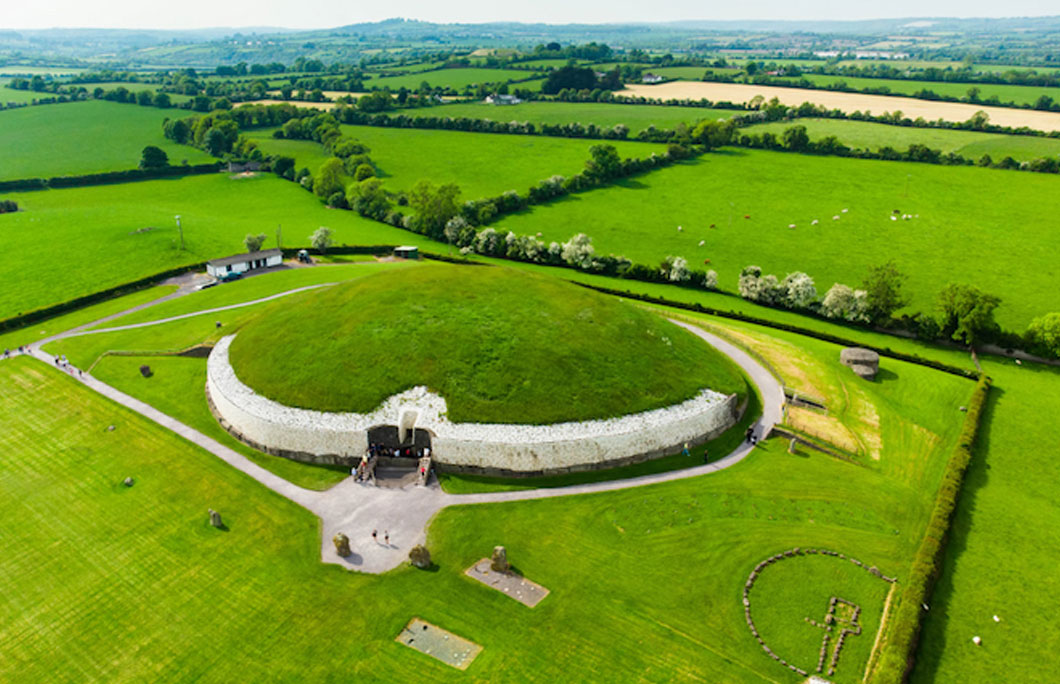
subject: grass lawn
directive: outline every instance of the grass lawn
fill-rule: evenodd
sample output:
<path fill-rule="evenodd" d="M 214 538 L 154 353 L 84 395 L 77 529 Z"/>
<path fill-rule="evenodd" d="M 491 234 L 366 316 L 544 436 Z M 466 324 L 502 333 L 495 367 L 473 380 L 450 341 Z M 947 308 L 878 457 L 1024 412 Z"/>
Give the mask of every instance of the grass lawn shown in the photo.
<path fill-rule="evenodd" d="M 231 362 L 241 380 L 265 396 L 290 406 L 325 411 L 371 412 L 388 397 L 422 384 L 446 398 L 449 419 L 455 422 L 541 424 L 606 418 L 663 407 L 690 399 L 706 387 L 725 394 L 746 392 L 745 382 L 734 365 L 696 337 L 654 315 L 611 298 L 546 277 L 534 276 L 510 269 L 432 265 L 360 279 L 349 284 L 298 295 L 295 302 L 280 300 L 245 325 L 231 347 Z"/>
<path fill-rule="evenodd" d="M 9 391 L 0 396 L 0 445 L 8 456 L 0 466 L 4 492 L 0 507 L 8 546 L 19 551 L 1 557 L 0 634 L 6 644 L 0 677 L 46 682 L 79 678 L 123 682 L 155 678 L 162 669 L 170 681 L 405 679 L 499 681 L 558 681 L 645 679 L 723 679 L 734 682 L 797 681 L 763 653 L 744 625 L 739 590 L 753 564 L 772 553 L 798 545 L 834 548 L 903 578 L 926 508 L 925 495 L 883 473 L 816 454 L 787 454 L 783 442 L 766 441 L 755 456 L 722 473 L 647 488 L 581 497 L 446 509 L 434 519 L 427 541 L 439 570 L 428 574 L 405 567 L 382 576 L 361 575 L 319 565 L 318 523 L 310 514 L 279 498 L 228 466 L 28 358 L 0 363 L 0 377 Z M 483 646 L 485 650 L 464 674 L 393 642 L 411 616 L 420 616 Z M 553 592 L 533 611 L 464 577 L 462 571 L 500 542 L 518 569 Z M 857 681 L 859 663 L 854 657 L 842 660 L 834 681 Z M 221 511 L 230 531 L 215 531 L 205 521 L 208 506 Z M 781 633 L 818 632 L 799 618 L 780 627 Z M 815 661 L 817 649 L 785 655 L 807 667 Z M 126 475 L 136 478 L 132 489 L 119 485 Z"/>
<path fill-rule="evenodd" d="M 631 136 L 651 126 L 661 129 L 672 129 L 681 122 L 691 126 L 701 120 L 730 118 L 737 113 L 731 110 L 709 109 L 656 105 L 631 105 L 600 103 L 579 103 L 534 101 L 513 105 L 493 105 L 482 102 L 449 104 L 414 110 L 401 110 L 398 114 L 415 117 L 462 117 L 491 120 L 500 122 L 527 121 L 536 125 L 580 123 L 584 125 L 594 124 L 603 128 L 611 128 L 619 124 L 629 126 Z"/>
<path fill-rule="evenodd" d="M 798 121 L 761 124 L 742 129 L 748 133 L 770 132 L 779 137 L 787 129 L 795 125 L 804 125 L 812 141 L 832 134 L 849 147 L 874 150 L 887 145 L 902 152 L 912 144 L 922 144 L 945 153 L 955 152 L 967 158 L 976 160 L 986 153 L 996 162 L 1010 156 L 1018 161 L 1029 161 L 1033 159 L 1060 155 L 1060 138 L 1029 136 L 1017 136 L 969 131 L 894 126 L 869 122 L 823 119 L 799 119 Z"/>
<path fill-rule="evenodd" d="M 366 88 L 389 88 L 394 91 L 404 87 L 415 91 L 425 82 L 433 88 L 451 88 L 457 90 L 479 84 L 504 83 L 514 80 L 521 80 L 534 76 L 531 71 L 490 68 L 451 68 L 419 73 L 411 73 L 398 76 L 374 77 L 364 82 Z M 514 86 L 520 88 L 528 86 L 521 83 Z"/>
<path fill-rule="evenodd" d="M 407 190 L 424 178 L 435 183 L 456 183 L 462 190 L 461 200 L 494 196 L 513 189 L 525 194 L 528 188 L 555 174 L 572 175 L 581 171 L 590 156 L 589 149 L 600 141 L 532 136 L 461 132 L 437 130 L 398 129 L 342 125 L 343 132 L 367 145 L 380 177 L 390 190 Z M 299 168 L 307 167 L 314 173 L 328 157 L 322 146 L 314 142 L 278 140 L 271 138 L 271 128 L 249 134 L 266 153 L 293 156 Z M 613 142 L 622 157 L 645 157 L 665 151 L 665 146 L 634 142 Z"/>
<path fill-rule="evenodd" d="M 794 270 L 810 273 L 822 294 L 836 281 L 859 285 L 868 267 L 892 258 L 909 278 L 906 287 L 912 299 L 910 310 L 933 311 L 936 294 L 948 282 L 972 283 L 1003 298 L 996 318 L 1004 327 L 1021 329 L 1035 316 L 1057 309 L 1054 293 L 1060 272 L 1052 255 L 1060 248 L 1060 240 L 1051 218 L 1060 212 L 1060 178 L 1049 175 L 907 163 L 830 158 L 736 149 L 621 181 L 608 188 L 571 196 L 498 221 L 493 227 L 562 242 L 580 231 L 592 236 L 597 252 L 621 254 L 639 263 L 656 264 L 669 255 L 685 256 L 692 265 L 718 270 L 721 288 L 735 292 L 740 270 L 751 263 L 781 277 Z M 890 221 L 894 209 L 920 216 L 912 221 Z"/>
<path fill-rule="evenodd" d="M 56 95 L 52 93 L 42 93 L 29 90 L 24 90 L 11 88 L 4 85 L 0 85 L 0 103 L 7 105 L 8 103 L 29 104 L 35 100 L 50 97 L 55 97 Z"/>
<path fill-rule="evenodd" d="M 143 356 L 106 356 L 93 370 L 93 375 L 108 384 L 143 401 L 246 456 L 259 465 L 302 487 L 319 490 L 328 488 L 349 476 L 349 469 L 342 466 L 313 465 L 263 453 L 244 445 L 222 428 L 210 412 L 203 388 L 206 381 L 206 358 Z M 151 366 L 152 376 L 144 379 L 138 368 L 145 364 Z"/>
<path fill-rule="evenodd" d="M 72 311 L 7 333 L 0 333 L 0 349 L 12 349 L 100 319 L 157 299 L 176 290 L 176 286 L 155 286 Z"/>
<path fill-rule="evenodd" d="M 805 78 L 817 86 L 826 87 L 836 83 L 845 82 L 849 87 L 861 90 L 868 88 L 888 88 L 890 93 L 911 95 L 922 90 L 929 90 L 943 96 L 964 98 L 972 87 L 979 88 L 981 101 L 996 95 L 1002 103 L 1014 102 L 1019 105 L 1035 103 L 1043 94 L 1060 101 L 1060 88 L 1001 84 L 977 83 L 951 83 L 893 79 L 885 79 L 812 74 L 806 74 Z"/>
<path fill-rule="evenodd" d="M 321 225 L 333 229 L 335 244 L 428 244 L 423 238 L 386 225 L 362 219 L 352 212 L 327 210 L 317 198 L 292 183 L 270 176 L 235 180 L 224 174 L 204 176 L 103 186 L 5 194 L 19 202 L 22 212 L 0 215 L 0 226 L 11 256 L 0 264 L 0 318 L 16 314 L 123 283 L 171 268 L 244 251 L 243 238 L 248 233 L 265 233 L 270 237 L 265 247 L 272 247 L 277 226 L 281 226 L 284 246 L 309 244 L 308 236 Z M 180 251 L 174 216 L 181 214 L 186 250 Z M 136 232 L 151 226 L 153 231 Z"/>
<path fill-rule="evenodd" d="M 186 160 L 191 164 L 205 163 L 216 160 L 202 150 L 170 142 L 162 135 L 162 123 L 165 118 L 177 115 L 171 110 L 102 101 L 86 101 L 64 104 L 27 107 L 0 112 L 0 144 L 5 150 L 3 162 L 0 166 L 0 180 L 84 174 L 137 168 L 144 146 L 153 145 L 165 150 L 171 164 L 179 164 Z"/>

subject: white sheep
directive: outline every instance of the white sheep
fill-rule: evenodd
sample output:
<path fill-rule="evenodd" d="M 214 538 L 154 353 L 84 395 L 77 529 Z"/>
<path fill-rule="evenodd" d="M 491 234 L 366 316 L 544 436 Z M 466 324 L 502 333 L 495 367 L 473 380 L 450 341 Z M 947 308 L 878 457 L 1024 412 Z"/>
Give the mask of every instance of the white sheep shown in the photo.
<path fill-rule="evenodd" d="M 705 245 L 705 240 L 700 240 L 698 244 L 698 247 L 699 245 L 701 247 Z"/>
<path fill-rule="evenodd" d="M 792 223 L 794 224 L 789 224 L 789 229 L 793 229 L 796 228 L 796 224 Z"/>
<path fill-rule="evenodd" d="M 835 215 L 831 218 L 836 221 L 841 219 L 839 215 Z"/>
<path fill-rule="evenodd" d="M 850 210 L 848 208 L 844 208 L 843 210 L 842 208 L 842 213 L 846 213 Z"/>
<path fill-rule="evenodd" d="M 811 225 L 816 225 L 820 222 L 816 219 L 815 219 L 811 221 Z"/>
<path fill-rule="evenodd" d="M 683 231 L 683 227 L 682 226 L 678 226 L 677 229 L 678 232 L 682 232 Z"/>

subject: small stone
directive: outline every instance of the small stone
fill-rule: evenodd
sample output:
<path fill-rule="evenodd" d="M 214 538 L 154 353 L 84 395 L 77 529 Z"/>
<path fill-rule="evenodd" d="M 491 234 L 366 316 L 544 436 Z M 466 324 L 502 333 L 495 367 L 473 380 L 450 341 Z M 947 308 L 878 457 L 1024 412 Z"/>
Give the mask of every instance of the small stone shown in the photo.
<path fill-rule="evenodd" d="M 429 551 L 424 545 L 417 545 L 410 550 L 409 554 L 409 558 L 412 565 L 420 569 L 429 569 L 432 563 Z"/>
<path fill-rule="evenodd" d="M 152 376 L 151 368 L 147 365 L 142 365 L 138 368 L 141 374 L 144 378 L 148 378 Z"/>
<path fill-rule="evenodd" d="M 972 639 L 973 643 L 978 646 L 981 645 L 981 638 L 978 636 L 974 636 Z"/>
<path fill-rule="evenodd" d="M 491 556 L 491 569 L 497 572 L 506 573 L 510 571 L 510 565 L 507 559 L 506 550 L 504 546 L 496 546 Z"/>
<path fill-rule="evenodd" d="M 116 426 L 112 424 L 106 428 L 106 431 L 111 432 L 113 432 L 116 428 Z"/>
<path fill-rule="evenodd" d="M 211 525 L 216 528 L 222 528 L 224 525 L 220 513 L 212 509 L 208 509 L 210 521 Z"/>
<path fill-rule="evenodd" d="M 339 532 L 333 538 L 333 542 L 335 546 L 337 555 L 344 558 L 349 556 L 351 553 L 349 537 L 343 533 Z"/>
<path fill-rule="evenodd" d="M 993 619 L 996 623 L 1000 622 L 1000 619 L 998 615 L 994 615 L 993 618 Z"/>
<path fill-rule="evenodd" d="M 132 477 L 126 477 L 123 481 L 123 485 L 127 487 L 129 487 L 133 486 L 134 482 L 134 481 Z"/>

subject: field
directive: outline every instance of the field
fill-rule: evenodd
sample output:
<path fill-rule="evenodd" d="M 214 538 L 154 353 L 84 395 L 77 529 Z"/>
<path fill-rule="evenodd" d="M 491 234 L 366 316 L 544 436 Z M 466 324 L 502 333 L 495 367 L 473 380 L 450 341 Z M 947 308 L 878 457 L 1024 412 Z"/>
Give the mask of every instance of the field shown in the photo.
<path fill-rule="evenodd" d="M 420 180 L 426 179 L 436 183 L 456 183 L 462 190 L 461 200 L 493 196 L 512 189 L 524 194 L 529 187 L 555 174 L 572 175 L 584 169 L 585 161 L 590 158 L 589 149 L 599 141 L 534 136 L 476 133 L 422 129 L 417 130 L 343 125 L 342 132 L 367 144 L 378 175 L 390 190 L 408 190 Z M 321 146 L 313 142 L 273 140 L 270 129 L 263 129 L 250 135 L 264 151 L 295 156 L 298 167 L 307 166 L 314 173 L 326 157 Z M 615 146 L 622 157 L 646 157 L 665 150 L 665 146 L 634 142 L 615 142 Z"/>
<path fill-rule="evenodd" d="M 453 68 L 424 72 L 415 72 L 400 76 L 374 77 L 364 82 L 367 88 L 389 88 L 394 91 L 404 87 L 410 90 L 418 90 L 425 81 L 431 88 L 450 88 L 458 91 L 469 86 L 491 83 L 503 83 L 513 80 L 521 80 L 533 77 L 534 73 L 529 71 L 489 68 Z M 523 83 L 514 87 L 529 87 Z"/>
<path fill-rule="evenodd" d="M 816 86 L 827 87 L 841 82 L 852 88 L 859 89 L 887 87 L 892 93 L 911 95 L 921 90 L 930 90 L 942 96 L 964 98 L 972 87 L 977 88 L 980 92 L 979 97 L 984 100 L 997 96 L 1002 103 L 1013 102 L 1018 105 L 1034 104 L 1043 95 L 1051 96 L 1055 101 L 1060 101 L 1060 88 L 984 83 L 979 84 L 963 83 L 951 83 L 894 79 L 883 79 L 813 74 L 803 76 Z"/>
<path fill-rule="evenodd" d="M 950 102 L 938 102 L 893 96 L 867 95 L 834 91 L 739 84 L 679 81 L 655 85 L 631 85 L 616 94 L 665 100 L 674 99 L 707 99 L 713 101 L 746 102 L 759 95 L 769 99 L 776 97 L 784 104 L 795 106 L 807 102 L 847 112 L 862 111 L 880 115 L 886 112 L 902 112 L 905 117 L 914 119 L 921 117 L 929 121 L 940 119 L 956 122 L 968 121 L 977 111 L 987 112 L 991 124 L 1009 127 L 1027 127 L 1048 132 L 1060 130 L 1060 113 L 985 106 Z"/>
<path fill-rule="evenodd" d="M 832 134 L 851 148 L 877 150 L 885 145 L 904 152 L 910 144 L 922 144 L 945 153 L 954 152 L 975 161 L 987 153 L 996 163 L 1009 155 L 1018 162 L 1060 155 L 1060 138 L 1029 136 L 1015 136 L 969 131 L 895 126 L 870 122 L 826 119 L 800 119 L 795 121 L 760 124 L 742 129 L 746 133 L 759 133 L 770 132 L 779 137 L 788 128 L 794 125 L 804 125 L 812 141 Z"/>
<path fill-rule="evenodd" d="M 492 120 L 501 122 L 528 121 L 537 125 L 578 123 L 606 128 L 621 124 L 629 126 L 631 136 L 651 126 L 661 129 L 671 129 L 682 122 L 691 125 L 703 119 L 717 119 L 728 118 L 738 113 L 730 110 L 679 107 L 660 105 L 632 105 L 535 101 L 512 105 L 496 106 L 482 102 L 442 105 L 423 109 L 405 110 L 396 113 L 404 116 L 421 117 L 463 117 Z"/>
<path fill-rule="evenodd" d="M 0 113 L 0 143 L 5 149 L 3 161 L 0 165 L 0 180 L 84 174 L 137 168 L 144 146 L 154 145 L 166 151 L 171 164 L 181 164 L 185 159 L 191 164 L 207 163 L 215 159 L 206 153 L 191 146 L 179 145 L 164 138 L 161 127 L 165 118 L 179 115 L 170 110 L 101 101 L 82 102 L 21 108 Z"/>
<path fill-rule="evenodd" d="M 626 180 L 606 189 L 572 196 L 499 221 L 494 228 L 532 235 L 541 232 L 544 240 L 565 240 L 579 231 L 590 235 L 598 252 L 621 254 L 639 263 L 655 264 L 668 255 L 685 256 L 691 264 L 717 270 L 721 288 L 735 292 L 739 270 L 752 263 L 779 277 L 799 269 L 813 276 L 822 295 L 835 281 L 859 285 L 868 267 L 892 258 L 909 277 L 906 289 L 912 297 L 911 310 L 933 311 L 935 294 L 949 281 L 972 283 L 1003 298 L 996 317 L 1003 326 L 1022 330 L 1033 317 L 1056 309 L 1056 274 L 1051 255 L 1060 245 L 1050 217 L 1058 211 L 1060 180 L 1056 176 L 972 168 L 941 167 L 921 164 L 813 157 L 775 152 L 740 150 L 717 154 Z M 919 216 L 911 221 L 890 221 L 894 209 Z"/>
<path fill-rule="evenodd" d="M 42 93 L 29 90 L 25 90 L 15 89 L 4 86 L 0 86 L 0 103 L 6 105 L 10 103 L 27 104 L 39 99 L 51 97 L 56 97 L 51 93 Z"/>
<path fill-rule="evenodd" d="M 244 251 L 243 238 L 249 233 L 269 235 L 266 247 L 274 246 L 277 227 L 281 225 L 284 245 L 308 245 L 308 236 L 322 224 L 333 229 L 335 244 L 421 244 L 422 238 L 402 230 L 363 219 L 352 212 L 326 210 L 314 196 L 292 183 L 272 177 L 232 179 L 224 174 L 92 187 L 5 194 L 19 202 L 22 212 L 0 215 L 0 226 L 12 255 L 0 264 L 0 282 L 19 285 L 0 290 L 0 317 L 5 317 L 94 292 L 184 264 L 191 264 Z M 174 215 L 181 215 L 186 250 L 180 251 Z M 37 260 L 45 260 L 54 266 L 36 269 Z M 57 265 L 77 263 L 77 268 L 64 268 Z"/>
<path fill-rule="evenodd" d="M 393 395 L 422 384 L 445 398 L 453 422 L 543 424 L 607 418 L 665 407 L 693 398 L 705 387 L 726 395 L 746 391 L 737 367 L 694 336 L 648 313 L 582 288 L 509 269 L 436 265 L 375 276 L 332 288 L 300 294 L 295 302 L 279 301 L 244 326 L 230 348 L 231 363 L 240 379 L 264 396 L 289 406 L 320 411 L 369 413 Z M 461 290 L 452 290 L 453 280 L 460 280 Z"/>
<path fill-rule="evenodd" d="M 458 674 L 393 643 L 393 638 L 410 616 L 420 615 L 486 647 L 466 675 L 480 680 L 505 671 L 522 681 L 623 677 L 633 670 L 680 678 L 724 670 L 727 682 L 796 681 L 763 654 L 744 626 L 738 589 L 752 566 L 771 553 L 798 545 L 837 549 L 902 577 L 930 503 L 921 480 L 936 481 L 942 455 L 952 445 L 970 383 L 907 364 L 890 365 L 893 377 L 866 389 L 881 418 L 884 453 L 877 467 L 856 466 L 812 452 L 788 454 L 782 441 L 766 441 L 753 457 L 722 473 L 648 488 L 583 497 L 446 509 L 434 520 L 428 540 L 438 572 L 422 573 L 406 568 L 380 576 L 350 574 L 319 564 L 316 520 L 217 461 L 27 359 L 0 364 L 0 375 L 11 391 L 0 397 L 0 416 L 18 415 L 20 420 L 0 432 L 0 443 L 11 456 L 0 472 L 9 495 L 0 504 L 0 515 L 23 523 L 11 532 L 21 553 L 3 556 L 0 569 L 23 579 L 2 597 L 6 635 L 36 630 L 35 613 L 24 609 L 32 596 L 47 613 L 52 602 L 65 607 L 63 622 L 51 624 L 48 638 L 14 640 L 0 674 L 17 664 L 20 677 L 48 681 L 58 672 L 76 672 L 110 681 L 137 681 L 167 662 L 178 680 L 219 681 L 263 677 L 275 680 L 325 679 L 340 671 L 382 680 L 412 675 L 447 681 Z M 519 570 L 553 592 L 532 612 L 467 580 L 461 572 L 498 540 L 503 540 Z M 779 605 L 763 614 L 794 661 L 810 666 L 817 653 L 802 646 L 814 629 Z M 833 373 L 834 346 L 810 343 L 803 373 L 810 379 Z M 866 651 L 854 637 L 833 681 L 858 682 Z M 56 525 L 81 542 L 65 554 L 54 554 L 50 529 Z M 215 532 L 204 522 L 206 506 L 221 510 L 231 531 Z M 672 582 L 675 553 L 694 571 L 694 581 Z M 791 566 L 799 572 L 828 589 L 827 573 Z M 119 544 L 123 583 L 109 582 Z M 919 449 L 901 438 L 902 430 L 922 435 Z M 219 658 L 235 646 L 253 659 Z M 80 634 L 76 659 L 62 645 Z M 147 616 L 126 609 L 141 602 L 153 606 Z M 335 650 L 338 633 L 357 634 Z M 129 474 L 137 480 L 130 490 L 118 484 Z M 77 405 L 78 411 L 55 412 L 55 405 Z M 606 623 L 622 627 L 608 632 L 593 627 Z M 113 374 L 128 377 L 130 368 L 113 367 Z M 111 630 L 125 634 L 118 650 Z M 52 453 L 77 454 L 77 458 L 53 459 Z M 162 403 L 164 391 L 143 396 Z M 96 601 L 105 581 L 108 601 Z M 136 519 L 135 535 L 121 521 Z M 861 383 L 847 372 L 840 382 Z M 98 427 L 115 423 L 114 436 Z M 258 629 L 270 621 L 284 629 Z M 808 598 L 788 590 L 795 603 Z"/>

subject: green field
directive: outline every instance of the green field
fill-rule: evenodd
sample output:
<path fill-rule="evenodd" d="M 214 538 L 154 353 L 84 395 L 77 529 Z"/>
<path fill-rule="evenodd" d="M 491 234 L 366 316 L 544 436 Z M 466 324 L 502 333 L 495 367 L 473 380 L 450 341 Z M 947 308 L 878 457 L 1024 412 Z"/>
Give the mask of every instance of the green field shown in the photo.
<path fill-rule="evenodd" d="M 425 81 L 432 88 L 450 88 L 458 91 L 469 86 L 492 83 L 505 83 L 509 81 L 526 79 L 534 75 L 531 71 L 489 68 L 451 68 L 396 76 L 371 78 L 365 81 L 365 88 L 389 88 L 396 91 L 402 87 L 416 91 Z M 524 84 L 519 84 L 515 87 L 529 87 Z"/>
<path fill-rule="evenodd" d="M 6 105 L 9 103 L 28 104 L 38 99 L 56 97 L 54 93 L 44 93 L 27 90 L 14 89 L 4 86 L 0 86 L 0 103 Z"/>
<path fill-rule="evenodd" d="M 211 175 L 116 185 L 4 194 L 20 203 L 22 212 L 0 215 L 0 229 L 13 256 L 0 264 L 0 282 L 9 285 L 0 292 L 0 317 L 5 317 L 90 293 L 185 264 L 191 264 L 244 251 L 243 238 L 249 233 L 269 235 L 266 247 L 274 246 L 277 226 L 281 226 L 284 246 L 309 245 L 308 236 L 321 225 L 333 229 L 335 244 L 427 244 L 423 238 L 389 226 L 363 219 L 352 212 L 327 210 L 316 197 L 292 183 L 269 176 L 233 180 L 226 174 Z M 175 215 L 181 215 L 186 250 L 180 251 Z M 53 266 L 38 269 L 39 260 L 45 260 Z M 77 268 L 62 268 L 57 265 L 77 263 Z"/>
<path fill-rule="evenodd" d="M 590 156 L 589 149 L 599 141 L 535 136 L 477 133 L 420 129 L 404 129 L 343 125 L 344 134 L 362 141 L 369 147 L 371 157 L 388 189 L 396 191 L 408 190 L 420 180 L 427 179 L 434 183 L 456 183 L 462 190 L 461 200 L 466 200 L 498 195 L 508 190 L 517 190 L 523 195 L 528 188 L 555 174 L 572 175 L 581 171 Z M 313 142 L 274 140 L 270 128 L 249 134 L 265 152 L 295 156 L 298 167 L 306 166 L 314 173 L 327 157 L 320 145 Z M 622 157 L 646 157 L 666 150 L 662 145 L 616 141 L 615 145 Z"/>
<path fill-rule="evenodd" d="M 629 105 L 598 103 L 577 103 L 535 101 L 512 105 L 493 105 L 482 102 L 449 104 L 422 109 L 400 111 L 400 115 L 416 117 L 462 117 L 491 120 L 500 122 L 527 121 L 538 125 L 579 123 L 585 125 L 593 124 L 602 128 L 610 128 L 620 124 L 627 125 L 632 136 L 650 126 L 660 129 L 671 129 L 681 122 L 691 125 L 703 119 L 719 119 L 728 118 L 738 113 L 730 110 L 691 108 L 655 105 Z"/>
<path fill-rule="evenodd" d="M 74 668 L 84 676 L 122 682 L 148 678 L 160 664 L 171 664 L 169 680 L 201 681 L 326 679 L 355 672 L 370 680 L 488 678 L 503 671 L 522 681 L 623 679 L 631 672 L 657 673 L 663 679 L 683 679 L 717 671 L 733 682 L 796 681 L 790 673 L 767 658 L 744 626 L 738 590 L 753 564 L 772 553 L 798 545 L 838 549 L 902 578 L 930 504 L 930 486 L 953 442 L 970 383 L 895 361 L 888 381 L 865 386 L 881 417 L 885 450 L 879 467 L 854 466 L 813 452 L 786 454 L 786 444 L 770 440 L 740 465 L 721 473 L 662 485 L 594 496 L 447 509 L 434 519 L 427 541 L 439 571 L 427 574 L 405 568 L 378 577 L 320 566 L 316 519 L 213 458 L 101 399 L 43 365 L 24 359 L 0 364 L 0 377 L 11 390 L 0 397 L 0 416 L 20 416 L 0 437 L 8 458 L 0 468 L 5 490 L 0 516 L 21 521 L 8 535 L 20 551 L 0 558 L 0 571 L 20 580 L 0 596 L 0 609 L 10 616 L 0 634 L 35 633 L 38 638 L 11 640 L 0 674 L 51 682 Z M 393 638 L 412 615 L 422 616 L 486 647 L 465 676 L 395 644 Z M 533 612 L 462 577 L 462 570 L 501 539 L 520 571 L 552 591 Z M 806 347 L 809 377 L 830 373 L 836 348 L 814 342 Z M 833 682 L 858 682 L 864 645 L 853 638 Z M 818 633 L 799 617 L 774 623 L 780 643 L 799 643 L 799 634 Z M 206 524 L 205 508 L 221 510 L 231 531 L 217 533 Z M 52 604 L 65 610 L 41 639 L 38 611 L 53 615 Z M 65 554 L 53 553 L 57 524 L 66 538 L 80 540 Z M 673 581 L 673 558 L 680 556 L 689 581 Z M 807 666 L 817 654 L 800 650 L 787 656 Z M 79 646 L 75 657 L 65 646 L 76 633 Z M 254 659 L 221 657 L 236 648 Z M 137 485 L 125 490 L 119 482 L 131 474 Z M 336 650 L 336 634 L 354 634 Z M 919 434 L 919 449 L 900 435 Z M 77 411 L 56 412 L 56 405 L 77 405 Z M 827 585 L 826 577 L 812 571 L 807 577 Z M 147 614 L 128 607 L 150 604 Z M 271 621 L 284 629 L 259 629 Z M 98 428 L 115 423 L 114 434 Z"/>
<path fill-rule="evenodd" d="M 973 283 L 1003 298 L 996 318 L 1005 327 L 1022 329 L 1033 317 L 1056 309 L 1055 288 L 1058 276 L 1052 255 L 1060 243 L 1051 218 L 1060 210 L 1060 178 L 1049 175 L 962 167 L 817 157 L 753 150 L 737 150 L 709 156 L 617 183 L 612 187 L 569 197 L 499 221 L 494 228 L 532 235 L 541 232 L 543 240 L 563 240 L 582 230 L 593 237 L 597 252 L 621 254 L 639 263 L 656 264 L 668 255 L 685 256 L 691 264 L 717 270 L 721 288 L 735 292 L 739 270 L 752 263 L 781 278 L 790 271 L 805 271 L 814 278 L 821 295 L 836 281 L 858 285 L 869 266 L 892 258 L 909 277 L 907 289 L 912 298 L 911 310 L 933 311 L 935 294 L 948 282 Z M 894 209 L 920 217 L 911 221 L 889 221 Z"/>
<path fill-rule="evenodd" d="M 800 119 L 796 121 L 759 124 L 741 130 L 747 133 L 772 133 L 779 138 L 787 128 L 796 125 L 805 125 L 812 141 L 832 134 L 851 148 L 876 150 L 886 145 L 903 152 L 912 144 L 922 144 L 945 153 L 954 152 L 975 161 L 987 153 L 996 163 L 1009 155 L 1018 162 L 1060 155 L 1060 138 L 1029 136 L 1017 136 L 969 131 L 895 126 L 861 121 L 825 119 Z"/>
<path fill-rule="evenodd" d="M 175 116 L 174 111 L 101 101 L 87 101 L 65 104 L 28 107 L 0 112 L 0 143 L 5 151 L 0 167 L 0 180 L 84 174 L 137 168 L 143 148 L 148 145 L 158 146 L 167 153 L 171 164 L 179 164 L 186 160 L 192 164 L 205 163 L 215 160 L 205 152 L 190 146 L 176 144 L 164 138 L 161 126 L 165 118 Z"/>
<path fill-rule="evenodd" d="M 391 396 L 422 384 L 446 399 L 448 416 L 453 422 L 543 424 L 607 418 L 665 407 L 694 398 L 704 387 L 724 394 L 745 393 L 745 383 L 735 366 L 693 335 L 635 307 L 579 287 L 509 269 L 436 265 L 374 276 L 332 288 L 297 295 L 297 302 L 278 301 L 242 328 L 231 347 L 231 362 L 241 380 L 261 394 L 288 406 L 330 412 L 371 412 Z"/>
<path fill-rule="evenodd" d="M 1060 102 L 1060 88 L 999 84 L 988 84 L 952 83 L 891 79 L 883 79 L 812 74 L 805 74 L 805 78 L 818 86 L 825 87 L 844 81 L 850 88 L 859 89 L 887 87 L 891 93 L 911 95 L 923 89 L 932 91 L 939 95 L 951 97 L 964 98 L 972 87 L 979 88 L 981 100 L 985 100 L 996 95 L 1002 103 L 1033 104 L 1043 95 L 1047 95 Z"/>

